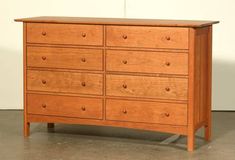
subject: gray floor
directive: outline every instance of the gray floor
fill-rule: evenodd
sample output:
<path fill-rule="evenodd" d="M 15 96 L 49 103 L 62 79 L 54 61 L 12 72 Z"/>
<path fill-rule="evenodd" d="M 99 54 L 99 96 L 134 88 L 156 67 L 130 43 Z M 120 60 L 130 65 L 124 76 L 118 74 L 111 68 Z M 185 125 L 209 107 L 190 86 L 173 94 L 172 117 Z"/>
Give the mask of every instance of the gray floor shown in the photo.
<path fill-rule="evenodd" d="M 196 142 L 196 150 L 192 153 L 186 152 L 186 141 L 185 137 L 181 137 L 175 142 L 164 146 L 161 142 L 172 135 L 159 133 L 119 128 L 90 126 L 56 124 L 55 129 L 53 130 L 47 130 L 46 124 L 31 124 L 31 136 L 28 138 L 23 138 L 22 133 L 22 111 L 0 111 L 0 160 L 82 160 L 162 160 L 183 160 L 187 159 L 198 160 L 235 160 L 235 112 L 213 112 L 213 138 L 210 143 L 204 142 L 202 137 L 203 130 L 201 130 L 197 133 Z"/>

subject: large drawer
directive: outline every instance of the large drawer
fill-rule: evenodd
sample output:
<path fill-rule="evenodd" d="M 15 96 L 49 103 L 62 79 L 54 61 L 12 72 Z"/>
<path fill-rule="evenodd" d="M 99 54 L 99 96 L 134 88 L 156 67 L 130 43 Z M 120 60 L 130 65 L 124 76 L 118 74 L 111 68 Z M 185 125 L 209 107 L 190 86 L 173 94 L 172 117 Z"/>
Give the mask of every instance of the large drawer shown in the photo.
<path fill-rule="evenodd" d="M 85 98 L 69 96 L 59 96 L 51 95 L 31 94 L 27 94 L 27 113 L 30 114 L 50 115 L 55 116 L 77 117 L 82 118 L 102 119 L 103 113 L 103 101 L 102 99 L 94 98 Z"/>
<path fill-rule="evenodd" d="M 103 75 L 101 74 L 80 73 L 72 72 L 47 71 L 32 70 L 27 70 L 27 90 L 40 91 L 54 92 L 69 93 L 87 94 L 98 95 L 102 95 L 103 93 Z"/>
<path fill-rule="evenodd" d="M 140 76 L 118 75 L 106 75 L 106 94 L 110 96 L 132 97 L 156 98 L 162 99 L 181 100 L 187 100 L 188 86 L 188 79 L 186 78 L 178 78 L 160 77 Z"/>
<path fill-rule="evenodd" d="M 38 43 L 57 44 L 61 44 L 82 45 L 103 45 L 103 26 L 101 25 L 88 25 L 68 24 L 59 24 L 39 23 L 27 23 L 27 42 L 32 43 Z"/>
<path fill-rule="evenodd" d="M 179 49 L 188 49 L 188 28 L 165 27 L 154 27 L 132 26 L 107 26 L 106 29 L 106 45 L 108 46 L 123 47 L 133 47 L 154 48 L 160 48 Z"/>
<path fill-rule="evenodd" d="M 125 121 L 133 122 L 154 123 L 164 124 L 179 125 L 187 125 L 187 104 L 171 103 L 149 102 L 143 101 L 121 100 L 107 99 L 106 102 L 106 119 L 108 120 Z"/>
<path fill-rule="evenodd" d="M 49 47 L 35 47 L 29 46 L 31 47 L 27 47 L 27 66 L 34 67 L 54 68 L 75 69 L 97 70 L 102 70 L 103 68 L 103 50 L 99 49 L 85 49 L 67 48 L 55 47 L 57 48 Z"/>
<path fill-rule="evenodd" d="M 154 73 L 176 74 L 180 74 L 187 75 L 188 73 L 188 55 L 187 53 L 183 53 L 161 52 L 139 51 L 133 51 L 113 50 L 107 50 L 106 53 L 106 67 L 107 71 L 133 72 Z"/>

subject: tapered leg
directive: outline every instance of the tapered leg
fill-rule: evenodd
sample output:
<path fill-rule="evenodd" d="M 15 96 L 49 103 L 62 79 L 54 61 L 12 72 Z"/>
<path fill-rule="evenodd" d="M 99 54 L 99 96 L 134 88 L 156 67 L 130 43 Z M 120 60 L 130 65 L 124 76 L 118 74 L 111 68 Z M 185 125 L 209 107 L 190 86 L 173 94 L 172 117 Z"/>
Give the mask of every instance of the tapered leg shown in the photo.
<path fill-rule="evenodd" d="M 24 137 L 28 137 L 30 134 L 30 123 L 28 122 L 24 122 Z"/>
<path fill-rule="evenodd" d="M 189 151 L 193 151 L 194 149 L 195 135 L 193 134 L 189 134 L 187 138 L 187 150 Z"/>
<path fill-rule="evenodd" d="M 47 126 L 49 128 L 54 128 L 54 123 L 48 123 Z"/>

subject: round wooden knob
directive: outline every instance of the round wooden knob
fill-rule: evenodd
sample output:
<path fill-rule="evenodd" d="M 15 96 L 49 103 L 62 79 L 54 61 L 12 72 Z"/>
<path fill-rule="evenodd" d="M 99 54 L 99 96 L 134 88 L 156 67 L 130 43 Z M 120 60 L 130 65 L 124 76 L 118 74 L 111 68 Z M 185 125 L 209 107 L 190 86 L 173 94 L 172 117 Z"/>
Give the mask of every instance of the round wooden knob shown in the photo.
<path fill-rule="evenodd" d="M 87 85 L 85 84 L 87 83 L 83 82 L 80 84 L 84 87 Z"/>
<path fill-rule="evenodd" d="M 169 89 L 171 88 L 167 87 L 164 89 L 168 92 L 171 90 Z"/>
<path fill-rule="evenodd" d="M 122 35 L 123 39 L 127 39 L 127 35 L 123 35 L 123 37 Z"/>
<path fill-rule="evenodd" d="M 127 114 L 127 110 L 124 109 L 122 112 L 125 114 Z"/>
<path fill-rule="evenodd" d="M 170 66 L 170 62 L 166 62 L 165 64 L 166 66 Z"/>
<path fill-rule="evenodd" d="M 171 39 L 170 36 L 166 36 L 166 40 L 170 41 L 169 40 Z"/>
<path fill-rule="evenodd" d="M 171 115 L 169 113 L 165 113 L 165 116 L 168 117 Z"/>
<path fill-rule="evenodd" d="M 123 64 L 127 64 L 127 60 L 123 60 L 123 62 L 122 60 Z"/>
<path fill-rule="evenodd" d="M 42 60 L 46 60 L 46 57 L 44 56 L 42 56 Z"/>
<path fill-rule="evenodd" d="M 46 108 L 46 104 L 42 104 L 42 107 L 45 108 Z"/>
<path fill-rule="evenodd" d="M 81 58 L 81 59 L 82 62 L 86 62 L 86 59 L 85 58 Z"/>
<path fill-rule="evenodd" d="M 121 86 L 126 89 L 128 87 L 126 86 L 128 85 L 124 84 Z"/>
<path fill-rule="evenodd" d="M 46 32 L 43 31 L 42 34 L 44 36 L 46 36 Z"/>
<path fill-rule="evenodd" d="M 82 33 L 82 37 L 86 37 L 86 33 Z"/>
<path fill-rule="evenodd" d="M 81 107 L 82 111 L 85 111 L 86 110 L 85 106 L 83 106 Z"/>
<path fill-rule="evenodd" d="M 42 80 L 42 83 L 45 84 L 46 84 L 46 80 Z"/>

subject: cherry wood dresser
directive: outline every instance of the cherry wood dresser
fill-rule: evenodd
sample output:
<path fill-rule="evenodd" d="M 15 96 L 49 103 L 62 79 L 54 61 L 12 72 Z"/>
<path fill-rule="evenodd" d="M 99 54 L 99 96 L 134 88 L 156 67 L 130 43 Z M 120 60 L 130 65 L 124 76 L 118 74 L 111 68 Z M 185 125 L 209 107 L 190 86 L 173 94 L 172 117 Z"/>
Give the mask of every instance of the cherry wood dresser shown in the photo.
<path fill-rule="evenodd" d="M 195 133 L 200 127 L 205 127 L 205 139 L 209 140 L 211 136 L 211 79 L 212 57 L 212 24 L 219 23 L 215 21 L 150 20 L 138 19 L 84 18 L 61 17 L 36 17 L 32 18 L 15 19 L 23 23 L 24 67 L 24 135 L 29 137 L 29 127 L 31 122 L 41 122 L 48 123 L 48 127 L 53 127 L 55 123 L 65 123 L 110 126 L 132 128 L 179 134 L 187 136 L 188 142 L 188 151 L 194 150 Z"/>

